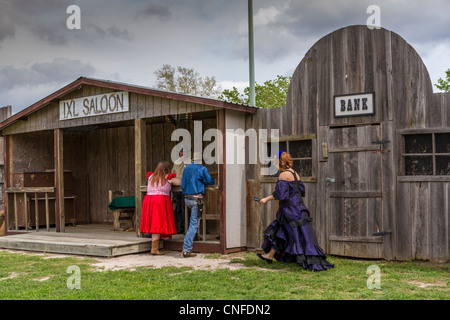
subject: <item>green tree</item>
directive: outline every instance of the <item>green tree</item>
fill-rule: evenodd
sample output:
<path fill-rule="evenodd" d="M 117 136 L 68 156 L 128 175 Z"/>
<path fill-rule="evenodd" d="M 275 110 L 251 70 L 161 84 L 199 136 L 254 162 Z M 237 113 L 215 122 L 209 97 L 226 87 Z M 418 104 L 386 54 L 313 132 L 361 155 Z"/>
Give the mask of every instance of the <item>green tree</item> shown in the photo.
<path fill-rule="evenodd" d="M 218 85 L 214 76 L 201 77 L 193 68 L 189 68 L 178 66 L 176 69 L 169 64 L 165 64 L 155 72 L 156 78 L 156 86 L 158 89 L 175 92 L 200 96 L 205 97 L 214 98 L 218 96 L 221 90 L 220 85 Z"/>
<path fill-rule="evenodd" d="M 263 85 L 255 84 L 255 102 L 257 107 L 272 108 L 281 107 L 285 105 L 290 82 L 292 77 L 282 76 L 278 75 L 276 79 L 265 81 Z M 219 99 L 229 102 L 249 105 L 250 99 L 250 91 L 249 87 L 245 88 L 243 93 L 239 92 L 235 86 L 232 90 L 225 89 L 219 97 Z"/>
<path fill-rule="evenodd" d="M 444 80 L 441 78 L 438 79 L 438 84 L 435 84 L 436 88 L 437 88 L 444 91 L 445 92 L 450 92 L 450 70 L 449 68 L 446 72 L 446 79 Z"/>

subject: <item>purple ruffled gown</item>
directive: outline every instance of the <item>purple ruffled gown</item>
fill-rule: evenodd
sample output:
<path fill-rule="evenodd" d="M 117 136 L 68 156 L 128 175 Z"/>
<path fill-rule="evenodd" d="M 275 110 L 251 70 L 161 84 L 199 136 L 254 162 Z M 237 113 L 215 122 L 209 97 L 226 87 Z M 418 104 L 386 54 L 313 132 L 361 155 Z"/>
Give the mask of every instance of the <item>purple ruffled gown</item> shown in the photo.
<path fill-rule="evenodd" d="M 279 208 L 276 215 L 276 219 L 264 230 L 264 241 L 261 247 L 267 254 L 273 247 L 276 251 L 274 258 L 278 261 L 290 263 L 297 263 L 305 269 L 319 271 L 334 268 L 334 264 L 329 263 L 326 259 L 327 257 L 325 253 L 319 245 L 314 231 L 312 227 L 309 212 L 302 200 L 305 194 L 305 188 L 302 182 L 298 180 L 294 181 L 278 180 L 275 190 L 273 194 L 274 198 L 279 201 Z"/>

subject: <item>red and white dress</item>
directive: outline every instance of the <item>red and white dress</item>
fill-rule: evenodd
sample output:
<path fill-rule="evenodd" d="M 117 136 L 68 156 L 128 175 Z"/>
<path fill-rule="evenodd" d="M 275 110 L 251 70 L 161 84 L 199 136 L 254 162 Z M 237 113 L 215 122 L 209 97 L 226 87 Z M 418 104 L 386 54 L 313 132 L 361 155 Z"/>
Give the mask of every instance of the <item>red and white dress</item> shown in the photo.
<path fill-rule="evenodd" d="M 147 189 L 147 193 L 144 198 L 142 208 L 140 231 L 142 233 L 160 234 L 160 238 L 171 238 L 172 235 L 177 234 L 175 223 L 173 208 L 170 196 L 171 186 L 170 180 L 177 175 L 173 173 L 166 175 L 166 181 L 159 185 L 152 186 L 149 180 L 153 172 L 148 172 L 147 175 L 148 184 Z"/>

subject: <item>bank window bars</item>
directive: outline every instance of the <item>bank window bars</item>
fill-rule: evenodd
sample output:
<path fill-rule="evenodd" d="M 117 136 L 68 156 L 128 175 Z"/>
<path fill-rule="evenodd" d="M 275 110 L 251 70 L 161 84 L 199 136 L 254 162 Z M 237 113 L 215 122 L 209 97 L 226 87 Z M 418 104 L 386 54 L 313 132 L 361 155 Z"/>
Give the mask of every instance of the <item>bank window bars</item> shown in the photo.
<path fill-rule="evenodd" d="M 431 176 L 450 175 L 450 132 L 448 133 L 411 134 L 407 135 L 404 135 L 404 152 L 402 155 L 404 163 L 405 175 L 426 175 Z"/>

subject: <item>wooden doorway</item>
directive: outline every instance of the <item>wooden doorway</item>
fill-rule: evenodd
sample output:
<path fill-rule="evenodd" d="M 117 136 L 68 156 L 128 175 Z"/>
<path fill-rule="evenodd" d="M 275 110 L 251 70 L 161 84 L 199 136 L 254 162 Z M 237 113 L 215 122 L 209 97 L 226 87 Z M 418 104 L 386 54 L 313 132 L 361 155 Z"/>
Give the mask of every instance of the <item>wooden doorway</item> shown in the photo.
<path fill-rule="evenodd" d="M 368 125 L 336 127 L 329 128 L 329 189 L 328 253 L 337 255 L 368 258 L 382 258 L 382 237 L 372 235 L 382 229 L 382 192 L 381 129 L 381 124 Z"/>

